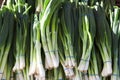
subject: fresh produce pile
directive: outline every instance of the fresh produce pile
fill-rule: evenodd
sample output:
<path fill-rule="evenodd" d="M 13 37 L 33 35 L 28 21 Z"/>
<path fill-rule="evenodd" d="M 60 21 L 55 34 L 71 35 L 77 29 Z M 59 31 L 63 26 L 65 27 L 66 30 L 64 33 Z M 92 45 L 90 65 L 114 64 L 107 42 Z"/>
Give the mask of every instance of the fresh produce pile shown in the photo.
<path fill-rule="evenodd" d="M 116 6 L 114 0 L 3 0 L 0 10 L 0 80 L 120 80 L 120 7 Z"/>

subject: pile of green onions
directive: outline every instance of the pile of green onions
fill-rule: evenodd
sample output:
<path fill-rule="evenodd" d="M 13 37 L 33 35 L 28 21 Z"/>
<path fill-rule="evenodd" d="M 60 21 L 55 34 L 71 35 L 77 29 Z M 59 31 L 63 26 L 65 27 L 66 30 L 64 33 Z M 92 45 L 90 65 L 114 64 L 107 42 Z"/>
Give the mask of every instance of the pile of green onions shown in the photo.
<path fill-rule="evenodd" d="M 110 0 L 34 0 L 36 1 L 28 0 L 6 0 L 8 1 L 3 1 L 2 5 L 0 9 L 0 79 L 3 80 L 119 80 L 120 78 L 120 42 L 119 44 L 120 38 L 120 8 L 116 6 L 113 7 L 114 2 Z"/>

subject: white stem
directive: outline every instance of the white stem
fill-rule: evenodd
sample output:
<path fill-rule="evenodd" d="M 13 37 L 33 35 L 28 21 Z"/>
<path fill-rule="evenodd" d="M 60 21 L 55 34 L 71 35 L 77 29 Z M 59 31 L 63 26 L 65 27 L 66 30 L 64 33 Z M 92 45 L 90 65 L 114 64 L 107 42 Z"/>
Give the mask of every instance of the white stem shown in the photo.
<path fill-rule="evenodd" d="M 84 72 L 84 70 L 86 63 L 85 65 L 86 61 L 82 60 L 81 59 L 79 66 L 78 65 L 78 69 L 80 72 Z"/>
<path fill-rule="evenodd" d="M 36 70 L 36 62 L 31 62 L 33 63 L 30 63 L 29 75 L 31 75 L 35 74 Z"/>
<path fill-rule="evenodd" d="M 104 62 L 104 66 L 101 74 L 103 77 L 106 77 L 112 74 L 112 63 L 111 62 L 107 62 L 105 64 Z"/>
<path fill-rule="evenodd" d="M 76 65 L 75 59 L 72 59 L 71 57 L 72 67 L 75 67 Z"/>
<path fill-rule="evenodd" d="M 68 68 L 72 68 L 72 63 L 71 58 L 68 62 Z"/>
<path fill-rule="evenodd" d="M 46 60 L 46 64 L 48 65 L 48 69 L 52 69 L 54 66 L 50 55 L 48 55 L 50 54 L 45 52 Z"/>
<path fill-rule="evenodd" d="M 89 56 L 87 60 L 81 60 L 79 66 L 78 65 L 78 70 L 81 72 L 85 72 L 86 73 L 88 69 L 89 64 L 89 60 L 90 58 Z"/>
<path fill-rule="evenodd" d="M 42 43 L 45 44 L 43 48 L 45 53 L 45 57 L 48 67 L 49 65 L 48 69 L 51 68 L 53 68 L 54 65 L 53 64 L 50 53 L 48 52 L 49 50 L 47 45 L 46 42 L 45 43 L 42 39 Z M 41 26 L 44 26 L 42 24 L 44 23 L 41 23 Z M 42 31 L 41 31 L 41 35 L 43 35 Z M 40 29 L 42 30 L 44 29 Z M 44 40 L 44 37 L 43 38 Z"/>
<path fill-rule="evenodd" d="M 47 59 L 45 57 L 45 67 L 46 69 L 50 69 L 50 67 L 48 65 Z"/>
<path fill-rule="evenodd" d="M 36 64 L 37 66 L 36 59 L 35 53 L 36 54 L 34 51 L 33 49 L 33 51 L 30 56 L 31 56 L 30 64 L 29 71 L 29 75 L 32 75 L 36 73 L 36 66 L 37 68 Z"/>
<path fill-rule="evenodd" d="M 96 76 L 96 80 L 101 80 L 99 76 L 97 74 Z"/>
<path fill-rule="evenodd" d="M 42 66 L 38 64 L 37 67 L 37 71 L 36 69 L 37 74 L 41 76 L 41 77 L 45 77 L 45 71 L 43 67 L 44 66 Z"/>
<path fill-rule="evenodd" d="M 72 68 L 69 68 L 70 75 L 69 73 L 70 80 L 71 79 L 75 76 L 74 72 Z"/>
<path fill-rule="evenodd" d="M 90 56 L 89 56 L 86 62 L 85 69 L 84 67 L 84 72 L 87 72 L 89 65 Z"/>
<path fill-rule="evenodd" d="M 15 64 L 13 68 L 13 72 L 17 71 L 15 70 L 20 70 L 20 65 L 18 56 L 17 56 Z"/>
<path fill-rule="evenodd" d="M 55 69 L 56 68 L 59 66 L 59 62 L 56 57 L 55 54 L 51 54 L 52 61 Z"/>
<path fill-rule="evenodd" d="M 66 77 L 70 77 L 69 76 L 70 73 L 68 68 L 63 64 L 62 64 Z"/>
<path fill-rule="evenodd" d="M 68 57 L 65 61 L 65 66 L 68 67 L 69 65 L 68 64 L 68 60 L 69 62 Z"/>
<path fill-rule="evenodd" d="M 58 51 L 55 51 L 56 60 L 57 62 L 56 67 L 60 66 L 59 65 L 59 61 L 60 63 L 59 58 Z"/>
<path fill-rule="evenodd" d="M 25 67 L 25 59 L 23 55 L 21 55 L 20 58 L 20 68 L 22 71 Z"/>
<path fill-rule="evenodd" d="M 41 56 L 41 46 L 40 42 L 36 40 L 36 45 L 35 46 L 36 50 L 36 54 L 37 66 L 37 72 L 41 77 L 45 77 L 45 71 L 43 67 Z"/>

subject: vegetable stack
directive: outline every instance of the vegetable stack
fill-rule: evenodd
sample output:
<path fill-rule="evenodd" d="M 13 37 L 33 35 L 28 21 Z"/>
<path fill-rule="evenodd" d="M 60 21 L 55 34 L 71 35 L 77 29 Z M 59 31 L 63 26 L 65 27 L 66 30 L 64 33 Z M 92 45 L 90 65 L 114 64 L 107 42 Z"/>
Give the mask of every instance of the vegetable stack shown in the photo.
<path fill-rule="evenodd" d="M 120 78 L 120 20 L 120 8 L 114 5 L 116 3 L 111 0 L 4 0 L 1 5 L 0 12 L 0 79 L 3 80 L 119 80 Z"/>

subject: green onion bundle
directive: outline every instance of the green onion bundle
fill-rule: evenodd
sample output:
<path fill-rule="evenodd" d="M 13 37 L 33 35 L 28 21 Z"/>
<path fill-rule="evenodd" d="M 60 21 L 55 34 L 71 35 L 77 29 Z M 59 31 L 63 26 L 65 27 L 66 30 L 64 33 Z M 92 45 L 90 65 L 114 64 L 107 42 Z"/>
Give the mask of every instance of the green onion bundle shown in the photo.
<path fill-rule="evenodd" d="M 23 6 L 24 1 L 23 3 L 21 2 L 20 4 L 20 1 L 16 1 L 17 6 L 16 4 L 15 9 L 16 23 L 16 52 L 15 56 L 16 58 L 16 62 L 13 68 L 13 71 L 20 70 L 24 69 L 25 67 L 25 55 L 26 49 L 25 51 L 26 47 L 26 41 L 28 29 L 29 28 L 28 25 L 28 20 L 27 22 L 28 17 L 27 12 L 26 13 L 25 8 L 27 10 L 28 9 L 28 5 L 27 4 Z M 21 43 L 22 40 L 22 45 Z"/>
<path fill-rule="evenodd" d="M 30 45 L 31 43 L 30 47 L 31 45 L 30 58 L 30 62 L 29 75 L 32 75 L 30 76 L 34 75 L 35 78 L 38 79 L 44 80 L 45 78 L 45 71 L 44 66 L 42 60 L 43 62 L 42 58 L 41 45 L 40 38 L 41 40 L 40 31 L 40 23 L 39 18 L 40 20 L 41 12 L 40 13 L 41 10 L 40 2 L 42 4 L 41 2 L 37 1 L 39 2 L 39 4 L 36 5 L 36 14 L 35 12 L 34 17 L 33 24 L 30 29 L 31 35 L 30 33 L 31 38 Z"/>
<path fill-rule="evenodd" d="M 119 27 L 120 21 L 120 16 L 119 18 L 120 12 L 120 8 L 116 7 L 114 7 L 114 11 L 111 11 L 110 17 L 112 32 L 112 51 L 113 55 L 112 53 L 113 59 L 113 72 L 111 78 L 111 80 L 118 80 L 119 78 L 119 67 L 118 63 L 119 57 L 117 56 L 119 56 L 118 52 L 119 54 L 119 46 L 118 48 L 119 44 L 120 28 L 120 25 Z"/>
<path fill-rule="evenodd" d="M 112 47 L 111 49 L 112 44 L 112 40 L 110 27 L 107 21 L 104 10 L 103 9 L 100 5 L 96 5 L 98 6 L 95 6 L 95 10 L 94 11 L 96 24 L 97 28 L 96 26 L 96 36 L 95 40 L 96 44 L 98 47 L 100 51 L 104 64 L 104 65 L 101 75 L 105 77 L 106 76 L 108 76 L 112 74 L 112 64 L 111 51 Z"/>
<path fill-rule="evenodd" d="M 34 23 L 32 28 L 31 26 L 31 45 L 30 60 L 30 64 L 29 75 L 35 75 L 36 77 L 36 78 L 44 80 L 42 79 L 45 78 L 45 71 L 43 66 L 42 57 L 41 59 L 42 55 L 41 50 L 40 35 L 40 28 L 39 30 L 40 26 L 39 19 L 38 20 L 39 17 L 36 13 L 34 16 Z"/>
<path fill-rule="evenodd" d="M 88 70 L 89 80 L 100 80 L 99 74 L 99 70 L 98 66 L 99 64 L 98 63 L 97 56 L 96 58 L 97 54 L 99 54 L 96 48 L 95 47 L 94 45 L 92 51 L 91 55 L 90 66 Z"/>
<path fill-rule="evenodd" d="M 60 56 L 61 54 L 63 58 L 64 56 L 64 62 L 62 64 L 69 68 L 75 67 L 76 64 L 75 61 L 73 50 L 74 35 L 74 25 L 72 13 L 72 6 L 74 6 L 74 4 L 69 3 L 71 2 L 66 2 L 63 7 L 63 11 L 61 13 L 60 19 L 61 17 L 60 21 L 60 25 L 58 29 L 62 31 L 58 31 L 61 33 L 59 33 L 61 42 L 62 42 L 63 48 L 63 53 L 60 53 Z"/>
<path fill-rule="evenodd" d="M 79 8 L 79 18 L 78 23 L 79 31 L 79 35 L 82 41 L 83 46 L 82 47 L 82 55 L 79 66 L 78 67 L 79 70 L 83 72 L 86 72 L 88 70 L 89 62 L 91 54 L 91 52 L 93 44 L 96 31 L 95 20 L 93 12 L 93 10 L 85 5 L 80 5 Z"/>
<path fill-rule="evenodd" d="M 45 5 L 45 9 L 41 18 L 40 23 L 41 36 L 42 44 L 44 50 L 45 56 L 45 60 L 47 61 L 45 61 L 47 65 L 47 67 L 45 68 L 49 69 L 58 67 L 59 63 L 58 54 L 56 53 L 52 53 L 55 52 L 51 50 L 53 50 L 52 47 L 53 47 L 51 41 L 49 37 L 51 36 L 48 34 L 50 32 L 47 32 L 50 26 L 50 20 L 54 12 L 54 11 L 58 9 L 62 1 L 63 0 L 49 0 L 51 1 L 45 3 L 48 3 L 46 7 Z"/>
<path fill-rule="evenodd" d="M 2 19 L 3 17 L 3 20 L 0 25 L 0 29 L 1 27 L 0 32 L 0 65 L 1 63 L 0 67 L 0 71 L 1 75 L 0 73 L 0 79 L 2 79 L 3 74 L 4 76 L 4 71 L 6 68 L 5 67 L 7 64 L 7 60 L 9 53 L 9 52 L 11 48 L 13 36 L 14 26 L 14 14 L 13 16 L 12 11 L 11 11 L 6 7 L 1 8 L 4 9 L 1 11 L 4 11 L 0 13 L 1 17 Z M 10 19 L 8 19 L 9 16 Z"/>
<path fill-rule="evenodd" d="M 3 80 L 119 80 L 120 78 L 120 36 L 119 38 L 120 32 L 120 8 L 114 5 L 114 1 L 110 0 L 8 0 L 6 1 L 4 0 L 0 9 L 0 79 Z"/>

